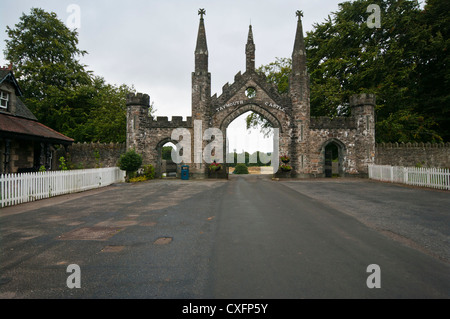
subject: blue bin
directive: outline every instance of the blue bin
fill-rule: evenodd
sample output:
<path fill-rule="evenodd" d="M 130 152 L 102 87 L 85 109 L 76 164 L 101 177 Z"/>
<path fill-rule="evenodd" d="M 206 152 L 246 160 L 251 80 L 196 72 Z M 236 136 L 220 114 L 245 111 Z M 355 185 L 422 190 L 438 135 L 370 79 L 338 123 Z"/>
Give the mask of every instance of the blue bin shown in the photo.
<path fill-rule="evenodd" d="M 189 180 L 189 167 L 188 165 L 184 165 L 182 166 L 181 167 L 181 179 L 184 180 Z"/>

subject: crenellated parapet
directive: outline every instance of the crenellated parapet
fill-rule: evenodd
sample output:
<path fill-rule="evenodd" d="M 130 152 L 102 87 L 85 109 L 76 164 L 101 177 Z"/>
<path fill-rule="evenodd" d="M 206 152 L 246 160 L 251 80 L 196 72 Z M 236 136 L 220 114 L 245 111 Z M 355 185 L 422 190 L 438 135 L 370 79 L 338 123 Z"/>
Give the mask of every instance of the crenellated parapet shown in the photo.
<path fill-rule="evenodd" d="M 450 142 L 442 143 L 444 142 L 438 143 L 432 143 L 428 142 L 426 143 L 420 142 L 416 142 L 400 143 L 396 142 L 392 143 L 388 142 L 389 143 L 377 143 L 376 146 L 378 148 L 387 148 L 385 149 L 392 148 L 424 148 L 428 149 L 435 148 L 450 148 Z"/>
<path fill-rule="evenodd" d="M 193 127 L 192 118 L 190 117 L 186 117 L 188 118 L 184 121 L 182 116 L 173 116 L 170 121 L 169 121 L 168 117 L 160 116 L 159 116 L 155 118 L 157 119 L 150 118 L 150 120 L 148 123 L 149 127 L 154 128 L 189 128 Z"/>
<path fill-rule="evenodd" d="M 362 94 L 356 94 L 351 96 L 350 99 L 350 106 L 353 107 L 368 105 L 375 107 L 376 103 L 376 98 L 374 94 L 364 93 Z"/>
<path fill-rule="evenodd" d="M 148 94 L 138 93 L 129 93 L 126 98 L 126 106 L 139 106 L 150 107 L 150 97 Z"/>

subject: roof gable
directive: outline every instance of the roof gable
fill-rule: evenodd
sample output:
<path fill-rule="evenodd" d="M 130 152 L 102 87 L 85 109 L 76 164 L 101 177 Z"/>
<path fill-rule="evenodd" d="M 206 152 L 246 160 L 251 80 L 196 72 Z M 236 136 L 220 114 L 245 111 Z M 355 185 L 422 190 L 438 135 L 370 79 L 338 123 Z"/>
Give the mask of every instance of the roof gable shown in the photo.
<path fill-rule="evenodd" d="M 221 106 L 225 105 L 231 101 L 242 96 L 242 91 L 245 91 L 249 87 L 253 87 L 262 93 L 262 97 L 267 100 L 267 99 L 271 100 L 274 104 L 283 105 L 283 108 L 290 109 L 291 107 L 291 102 L 288 96 L 279 94 L 276 86 L 267 82 L 264 74 L 255 72 L 246 72 L 243 74 L 239 72 L 235 77 L 235 82 L 230 85 L 227 83 L 223 86 L 221 95 L 217 98 L 217 94 L 211 97 L 211 109 L 216 110 Z"/>
<path fill-rule="evenodd" d="M 0 70 L 0 84 L 6 81 L 11 83 L 15 88 L 16 94 L 18 96 L 23 96 L 22 90 L 21 89 L 12 71 L 13 70 L 2 68 Z"/>

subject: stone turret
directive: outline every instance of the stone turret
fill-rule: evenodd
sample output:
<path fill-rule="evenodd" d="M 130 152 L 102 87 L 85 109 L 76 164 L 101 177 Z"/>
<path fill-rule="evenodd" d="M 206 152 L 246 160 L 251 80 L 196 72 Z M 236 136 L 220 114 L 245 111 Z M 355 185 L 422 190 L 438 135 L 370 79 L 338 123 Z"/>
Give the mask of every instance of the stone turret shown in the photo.
<path fill-rule="evenodd" d="M 374 94 L 358 94 L 350 97 L 351 114 L 356 124 L 355 149 L 355 153 L 357 156 L 356 167 L 360 175 L 364 175 L 368 174 L 367 165 L 375 163 L 375 112 L 376 98 Z"/>
<path fill-rule="evenodd" d="M 139 149 L 139 145 L 143 145 L 139 142 L 145 137 L 145 130 L 149 120 L 149 115 L 150 99 L 149 95 L 141 93 L 134 94 L 134 93 L 128 94 L 126 99 L 127 113 L 127 149 L 134 148 L 137 152 Z"/>

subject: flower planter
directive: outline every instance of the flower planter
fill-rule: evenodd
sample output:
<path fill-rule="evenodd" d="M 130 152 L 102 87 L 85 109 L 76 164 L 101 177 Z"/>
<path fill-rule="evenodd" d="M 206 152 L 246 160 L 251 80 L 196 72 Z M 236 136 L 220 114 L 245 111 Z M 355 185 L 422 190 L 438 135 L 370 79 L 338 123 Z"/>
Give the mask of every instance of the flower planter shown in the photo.
<path fill-rule="evenodd" d="M 291 170 L 282 170 L 280 169 L 275 175 L 275 177 L 282 178 L 291 178 Z"/>
<path fill-rule="evenodd" d="M 284 156 L 280 156 L 281 163 L 282 161 L 285 165 L 286 164 L 290 162 L 290 157 L 286 155 L 282 155 Z"/>

